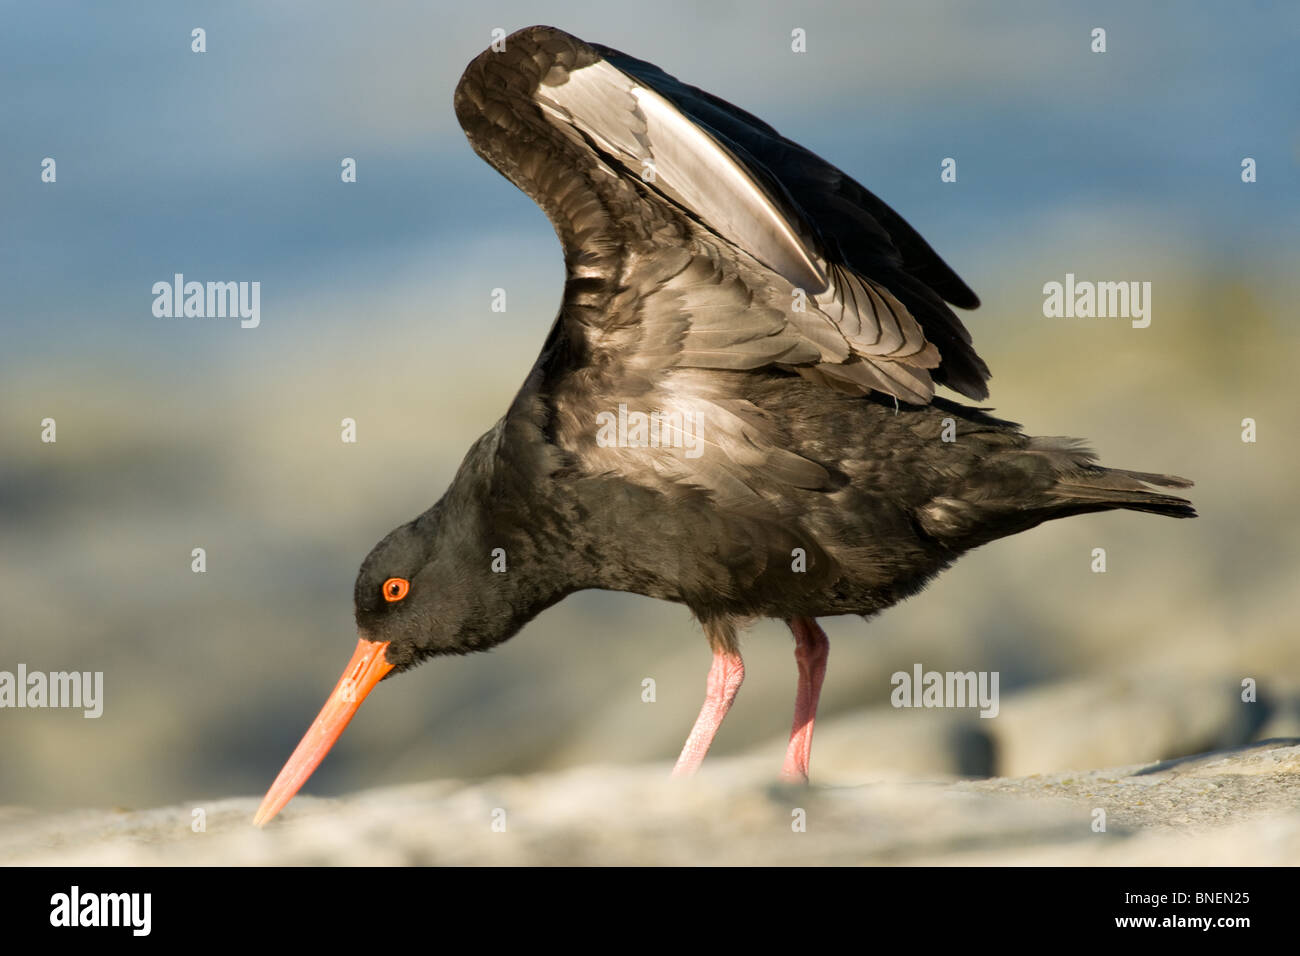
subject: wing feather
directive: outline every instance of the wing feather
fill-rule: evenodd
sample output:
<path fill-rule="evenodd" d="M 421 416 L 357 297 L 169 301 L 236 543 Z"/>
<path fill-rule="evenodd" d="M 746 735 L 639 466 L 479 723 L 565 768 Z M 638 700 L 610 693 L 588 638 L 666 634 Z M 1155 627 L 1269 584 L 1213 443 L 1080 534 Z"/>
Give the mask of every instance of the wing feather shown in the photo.
<path fill-rule="evenodd" d="M 766 515 L 785 506 L 764 487 L 827 488 L 833 480 L 824 467 L 781 447 L 780 426 L 736 396 L 725 376 L 770 367 L 797 373 L 822 386 L 858 396 L 874 391 L 911 403 L 928 403 L 938 381 L 971 396 L 984 396 L 988 371 L 970 346 L 970 335 L 943 301 L 973 307 L 975 296 L 904 221 L 858 184 L 754 117 L 651 66 L 549 27 L 532 27 L 507 37 L 503 51 L 487 50 L 469 64 L 455 92 L 455 112 L 475 151 L 535 201 L 551 220 L 563 247 L 567 273 L 564 301 L 545 355 L 563 355 L 562 382 L 551 395 L 555 439 L 593 474 L 617 474 L 661 488 L 695 486 L 742 512 Z M 669 421 L 693 422 L 694 454 L 679 447 L 610 447 L 598 441 L 590 417 L 598 409 L 668 416 Z"/>
<path fill-rule="evenodd" d="M 570 277 L 596 280 L 565 301 L 578 307 L 563 317 L 594 352 L 611 348 L 638 366 L 739 368 L 843 366 L 815 378 L 842 390 L 879 390 L 906 401 L 929 402 L 936 378 L 969 395 L 983 395 L 987 371 L 969 347 L 969 334 L 923 277 L 934 276 L 945 293 L 966 304 L 974 298 L 903 220 L 846 176 L 742 111 L 674 79 L 653 66 L 549 28 L 535 26 L 508 37 L 505 52 L 486 51 L 469 66 L 456 92 L 457 113 L 475 149 L 543 207 L 564 244 Z M 612 307 L 618 297 L 631 307 L 639 330 Z M 821 210 L 837 227 L 829 233 L 804 207 Z M 639 291 L 632 301 L 617 293 L 631 281 Z M 668 255 L 671 270 L 655 264 Z M 950 352 L 958 370 L 949 376 Z"/>

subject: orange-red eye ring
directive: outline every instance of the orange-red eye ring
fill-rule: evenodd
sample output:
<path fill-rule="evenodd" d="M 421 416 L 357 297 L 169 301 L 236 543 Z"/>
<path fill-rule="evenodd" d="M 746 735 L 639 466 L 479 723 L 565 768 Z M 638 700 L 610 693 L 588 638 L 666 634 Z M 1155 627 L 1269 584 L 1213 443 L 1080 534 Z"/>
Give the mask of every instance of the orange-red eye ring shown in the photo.
<path fill-rule="evenodd" d="M 385 600 L 390 603 L 399 601 L 408 595 L 410 585 L 408 580 L 403 578 L 394 577 L 386 580 L 382 587 L 382 593 Z"/>

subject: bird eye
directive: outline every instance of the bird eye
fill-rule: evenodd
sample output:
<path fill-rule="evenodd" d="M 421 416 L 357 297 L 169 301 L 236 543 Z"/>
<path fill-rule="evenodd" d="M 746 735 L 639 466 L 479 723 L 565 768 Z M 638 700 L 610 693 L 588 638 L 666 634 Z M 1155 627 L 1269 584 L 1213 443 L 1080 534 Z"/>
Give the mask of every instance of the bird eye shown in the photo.
<path fill-rule="evenodd" d="M 385 581 L 382 587 L 382 591 L 384 599 L 389 602 L 395 602 L 401 600 L 407 595 L 410 586 L 409 581 L 403 578 L 394 577 Z"/>

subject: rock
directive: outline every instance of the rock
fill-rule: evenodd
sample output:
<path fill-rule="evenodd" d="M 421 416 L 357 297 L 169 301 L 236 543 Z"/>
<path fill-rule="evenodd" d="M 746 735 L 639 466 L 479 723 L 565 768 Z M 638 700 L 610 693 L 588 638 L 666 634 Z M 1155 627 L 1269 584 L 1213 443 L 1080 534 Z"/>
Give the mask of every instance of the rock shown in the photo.
<path fill-rule="evenodd" d="M 1239 685 L 1225 676 L 1195 677 L 1184 674 L 1172 676 L 1144 673 L 1131 676 L 1097 675 L 1040 686 L 1004 698 L 998 717 L 986 722 L 995 741 L 997 774 L 1005 776 L 1021 776 L 1069 768 L 1126 765 L 1248 743 L 1264 715 L 1261 707 L 1241 702 Z"/>
<path fill-rule="evenodd" d="M 50 815 L 14 808 L 0 811 L 0 863 L 12 865 L 373 865 L 406 864 L 602 865 L 801 864 L 1300 864 L 1300 740 L 1278 740 L 1232 751 L 1118 769 L 972 781 L 908 776 L 853 786 L 787 786 L 773 782 L 768 756 L 716 759 L 693 781 L 670 780 L 666 765 L 584 767 L 564 772 L 463 782 L 448 780 L 372 790 L 337 799 L 299 798 L 264 831 L 250 826 L 257 798 L 210 800 L 146 811 L 82 811 Z M 205 831 L 193 831 L 194 809 L 204 810 Z M 1104 833 L 1093 830 L 1098 807 L 1107 814 Z"/>
<path fill-rule="evenodd" d="M 1003 695 L 996 717 L 984 719 L 974 709 L 878 707 L 818 722 L 813 765 L 821 782 L 843 784 L 898 775 L 1022 776 L 1076 767 L 1121 766 L 1238 746 L 1266 736 L 1300 736 L 1300 729 L 1286 699 L 1273 695 L 1254 704 L 1242 703 L 1238 685 L 1229 677 L 1091 675 L 1067 681 L 1054 682 Z M 781 759 L 785 741 L 773 741 L 748 752 L 774 763 Z"/>

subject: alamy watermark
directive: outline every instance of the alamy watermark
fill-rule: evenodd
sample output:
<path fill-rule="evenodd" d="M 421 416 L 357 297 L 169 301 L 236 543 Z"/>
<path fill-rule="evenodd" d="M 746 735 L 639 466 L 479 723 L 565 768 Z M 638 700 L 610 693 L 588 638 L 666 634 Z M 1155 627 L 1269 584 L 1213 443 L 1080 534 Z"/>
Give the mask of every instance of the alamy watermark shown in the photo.
<path fill-rule="evenodd" d="M 1147 328 L 1151 322 L 1151 281 L 1128 281 L 1108 282 L 1076 281 L 1074 273 L 1067 273 L 1064 283 L 1053 281 L 1045 283 L 1042 290 L 1045 297 L 1042 309 L 1044 317 L 1055 318 L 1129 318 L 1133 328 Z"/>
<path fill-rule="evenodd" d="M 617 412 L 603 411 L 596 415 L 597 432 L 595 441 L 599 447 L 642 448 L 682 448 L 686 458 L 699 458 L 703 452 L 703 443 L 699 432 L 702 416 L 697 412 L 629 411 L 626 403 L 619 403 Z"/>
<path fill-rule="evenodd" d="M 999 671 L 942 672 L 924 671 L 921 663 L 916 663 L 911 673 L 899 671 L 890 676 L 894 688 L 889 699 L 894 708 L 980 708 L 980 718 L 994 718 L 999 712 Z"/>
<path fill-rule="evenodd" d="M 51 896 L 50 925 L 54 927 L 118 927 L 131 929 L 134 936 L 148 936 L 151 931 L 151 912 L 152 894 L 148 892 L 114 893 L 83 892 L 78 885 L 72 885 L 68 893 L 57 893 Z"/>
<path fill-rule="evenodd" d="M 153 284 L 152 293 L 155 297 L 152 308 L 153 316 L 161 318 L 183 317 L 210 318 L 238 317 L 242 328 L 257 328 L 260 324 L 260 281 L 210 282 L 185 281 L 182 273 L 176 273 L 171 283 L 160 281 Z"/>
<path fill-rule="evenodd" d="M 99 718 L 103 711 L 103 672 L 28 672 L 26 665 L 19 663 L 16 672 L 0 671 L 0 708 L 78 708 L 83 709 L 83 716 L 88 719 Z"/>

